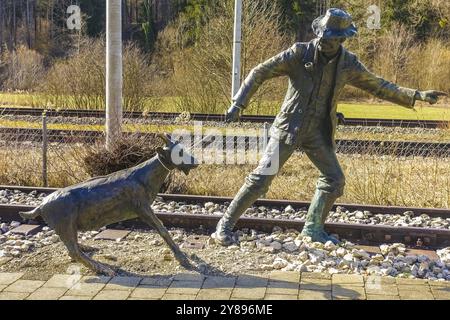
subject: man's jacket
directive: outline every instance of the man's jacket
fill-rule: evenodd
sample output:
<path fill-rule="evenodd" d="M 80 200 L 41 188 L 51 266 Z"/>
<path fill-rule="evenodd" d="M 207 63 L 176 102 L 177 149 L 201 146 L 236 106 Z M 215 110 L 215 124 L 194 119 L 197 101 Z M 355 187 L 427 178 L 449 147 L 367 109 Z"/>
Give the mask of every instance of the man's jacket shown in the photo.
<path fill-rule="evenodd" d="M 313 88 L 313 81 L 312 74 L 314 70 L 311 66 L 314 61 L 315 47 L 318 40 L 314 39 L 308 43 L 296 43 L 290 48 L 280 53 L 254 68 L 247 77 L 233 100 L 235 104 L 243 108 L 247 106 L 253 94 L 264 81 L 279 76 L 289 76 L 289 86 L 283 104 L 279 113 L 276 117 L 270 131 L 270 135 L 278 138 L 289 144 L 295 143 L 305 115 Z M 340 55 L 337 63 L 335 84 L 331 99 L 330 115 L 331 127 L 330 143 L 334 144 L 334 139 L 337 123 L 336 111 L 338 99 L 343 88 L 347 84 L 364 90 L 379 98 L 410 108 L 414 107 L 416 90 L 400 87 L 373 74 L 359 61 L 356 55 L 341 46 Z"/>

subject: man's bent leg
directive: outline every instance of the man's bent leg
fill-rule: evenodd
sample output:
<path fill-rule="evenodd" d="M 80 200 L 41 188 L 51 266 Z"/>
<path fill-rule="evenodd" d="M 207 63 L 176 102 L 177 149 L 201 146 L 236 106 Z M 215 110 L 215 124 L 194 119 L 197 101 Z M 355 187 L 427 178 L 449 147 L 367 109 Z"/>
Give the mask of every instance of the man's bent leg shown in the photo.
<path fill-rule="evenodd" d="M 330 236 L 325 232 L 324 227 L 325 221 L 337 198 L 343 194 L 345 183 L 345 178 L 336 156 L 334 149 L 330 146 L 325 144 L 311 148 L 305 148 L 305 152 L 321 173 L 317 184 L 316 191 L 309 208 L 302 234 L 311 237 L 313 241 L 325 242 L 328 241 L 339 242 L 336 238 Z"/>
<path fill-rule="evenodd" d="M 230 204 L 225 213 L 217 225 L 216 232 L 211 235 L 217 243 L 227 246 L 233 243 L 233 235 L 232 231 L 239 218 L 245 211 L 249 207 L 262 195 L 267 192 L 273 179 L 294 150 L 295 146 L 286 144 L 275 138 L 271 137 L 257 168 L 250 174 L 246 177 L 244 185 L 240 189 Z"/>

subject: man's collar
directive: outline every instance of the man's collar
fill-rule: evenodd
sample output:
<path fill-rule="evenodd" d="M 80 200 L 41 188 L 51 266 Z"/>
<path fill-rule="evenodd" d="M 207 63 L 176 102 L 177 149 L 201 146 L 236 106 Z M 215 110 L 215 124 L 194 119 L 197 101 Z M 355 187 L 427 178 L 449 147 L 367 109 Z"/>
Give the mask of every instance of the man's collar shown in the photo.
<path fill-rule="evenodd" d="M 342 49 L 342 45 L 340 45 L 340 46 L 337 53 L 331 59 L 327 57 L 321 52 L 319 50 L 319 58 L 320 62 L 324 63 L 325 64 L 335 63 L 339 58 L 342 53 L 343 47 Z"/>

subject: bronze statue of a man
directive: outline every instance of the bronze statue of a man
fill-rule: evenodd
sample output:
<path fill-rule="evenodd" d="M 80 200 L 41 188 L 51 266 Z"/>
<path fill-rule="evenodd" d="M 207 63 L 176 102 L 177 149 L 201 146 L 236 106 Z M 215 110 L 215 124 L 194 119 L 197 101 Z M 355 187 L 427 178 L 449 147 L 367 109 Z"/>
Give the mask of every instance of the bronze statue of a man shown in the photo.
<path fill-rule="evenodd" d="M 232 230 L 241 215 L 257 198 L 266 193 L 276 173 L 266 169 L 276 163 L 277 172 L 297 147 L 301 147 L 320 172 L 315 194 L 309 208 L 302 234 L 311 237 L 313 241 L 325 242 L 330 241 L 337 243 L 337 239 L 327 234 L 324 229 L 324 223 L 336 199 L 343 194 L 345 178 L 336 156 L 334 139 L 337 122 L 336 111 L 339 95 L 346 84 L 365 90 L 378 97 L 408 108 L 413 108 L 416 100 L 426 101 L 432 104 L 436 103 L 439 96 L 447 94 L 437 91 L 420 91 L 398 86 L 375 75 L 366 69 L 354 54 L 346 50 L 342 45 L 346 39 L 355 35 L 357 30 L 350 15 L 341 9 L 331 8 L 322 16 L 315 19 L 312 25 L 316 38 L 307 43 L 296 43 L 290 48 L 269 59 L 252 70 L 233 99 L 233 104 L 227 112 L 226 121 L 236 121 L 239 117 L 239 112 L 247 106 L 251 97 L 264 81 L 279 76 L 289 76 L 289 85 L 283 105 L 270 130 L 270 140 L 256 169 L 247 176 L 244 184 L 236 195 L 218 224 L 216 230 L 212 235 L 216 242 L 222 245 L 230 245 L 233 241 Z"/>

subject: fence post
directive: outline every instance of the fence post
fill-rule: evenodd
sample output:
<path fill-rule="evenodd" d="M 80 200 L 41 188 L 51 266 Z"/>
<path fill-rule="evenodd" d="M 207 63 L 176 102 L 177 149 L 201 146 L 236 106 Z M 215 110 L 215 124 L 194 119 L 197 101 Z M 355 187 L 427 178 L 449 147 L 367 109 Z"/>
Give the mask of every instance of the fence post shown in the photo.
<path fill-rule="evenodd" d="M 48 147 L 47 126 L 46 111 L 45 109 L 42 115 L 42 171 L 43 185 L 44 187 L 48 187 L 47 166 L 47 151 Z"/>

